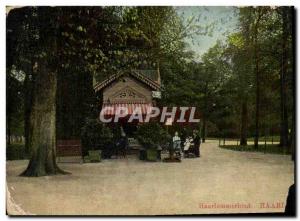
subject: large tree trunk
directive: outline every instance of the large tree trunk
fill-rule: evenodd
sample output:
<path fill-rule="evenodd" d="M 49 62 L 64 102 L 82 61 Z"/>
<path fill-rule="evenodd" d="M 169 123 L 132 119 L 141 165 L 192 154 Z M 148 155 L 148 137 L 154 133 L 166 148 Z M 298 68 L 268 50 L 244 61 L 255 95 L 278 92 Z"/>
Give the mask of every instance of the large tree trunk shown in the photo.
<path fill-rule="evenodd" d="M 47 64 L 39 63 L 39 72 L 36 77 L 34 92 L 34 97 L 33 104 L 30 116 L 30 137 L 29 141 L 31 158 L 29 164 L 27 168 L 21 175 L 28 176 L 42 176 L 55 174 L 60 173 L 65 173 L 59 169 L 56 163 L 56 156 L 55 152 L 56 142 L 55 130 L 56 126 L 56 122 L 55 118 L 56 114 L 56 88 L 57 86 L 56 73 L 51 71 L 47 68 Z"/>
<path fill-rule="evenodd" d="M 282 58 L 281 62 L 282 66 L 281 70 L 280 89 L 280 97 L 281 103 L 280 101 L 281 109 L 280 107 L 281 113 L 280 111 L 281 115 L 280 120 L 281 120 L 280 127 L 280 146 L 287 147 L 288 145 L 288 125 L 287 104 L 287 84 L 286 80 L 287 70 L 287 62 L 288 56 L 287 49 L 288 51 L 287 45 L 288 37 L 287 26 L 288 20 L 287 16 L 288 10 L 284 9 L 282 11 L 282 32 L 283 30 L 282 37 Z"/>
<path fill-rule="evenodd" d="M 242 103 L 241 120 L 241 130 L 240 145 L 244 145 L 243 146 L 247 145 L 247 136 L 248 120 L 248 110 L 247 101 L 243 101 Z"/>

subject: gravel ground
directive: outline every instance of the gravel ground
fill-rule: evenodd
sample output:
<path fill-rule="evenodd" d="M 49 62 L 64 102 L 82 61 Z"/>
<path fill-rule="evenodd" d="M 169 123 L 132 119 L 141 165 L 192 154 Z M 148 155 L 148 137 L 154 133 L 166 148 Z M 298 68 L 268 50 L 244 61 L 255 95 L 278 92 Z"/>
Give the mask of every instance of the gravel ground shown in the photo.
<path fill-rule="evenodd" d="M 201 145 L 201 158 L 185 159 L 180 163 L 143 162 L 130 155 L 127 159 L 119 159 L 105 160 L 101 163 L 91 164 L 81 164 L 59 163 L 61 168 L 72 173 L 71 175 L 63 175 L 34 178 L 19 177 L 18 175 L 25 169 L 28 161 L 7 161 L 7 212 L 11 215 L 35 214 L 40 215 L 152 215 L 175 214 L 197 214 L 228 213 L 283 212 L 289 186 L 294 182 L 294 165 L 289 156 L 269 154 L 231 151 L 218 148 L 218 141 L 208 141 Z"/>

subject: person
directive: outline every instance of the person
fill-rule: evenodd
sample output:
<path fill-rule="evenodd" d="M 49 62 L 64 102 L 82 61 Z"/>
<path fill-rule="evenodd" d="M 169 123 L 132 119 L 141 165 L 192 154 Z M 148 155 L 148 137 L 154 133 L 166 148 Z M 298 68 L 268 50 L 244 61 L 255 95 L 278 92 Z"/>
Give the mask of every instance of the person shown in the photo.
<path fill-rule="evenodd" d="M 173 148 L 174 152 L 177 152 L 178 154 L 178 150 L 180 155 L 181 155 L 181 140 L 179 136 L 178 137 L 178 132 L 176 131 L 174 136 L 173 139 Z"/>
<path fill-rule="evenodd" d="M 174 151 L 176 149 L 180 149 L 180 145 L 181 141 L 180 137 L 178 136 L 178 132 L 176 131 L 174 136 L 173 139 L 173 145 Z"/>
<path fill-rule="evenodd" d="M 128 139 L 126 134 L 123 129 L 123 127 L 121 127 L 121 136 L 117 143 L 116 142 L 117 151 L 117 155 L 120 156 L 126 157 L 126 152 L 128 148 Z"/>
<path fill-rule="evenodd" d="M 296 209 L 295 202 L 296 202 L 295 197 L 296 194 L 294 193 L 296 192 L 295 189 L 295 184 L 294 184 L 289 187 L 288 195 L 286 200 L 285 215 L 290 216 L 295 216 L 296 212 L 295 214 Z"/>
<path fill-rule="evenodd" d="M 157 152 L 157 159 L 160 160 L 161 160 L 161 155 L 162 149 L 161 145 L 158 145 Z"/>
<path fill-rule="evenodd" d="M 194 130 L 193 133 L 193 137 L 194 149 L 194 153 L 196 157 L 200 157 L 200 148 L 201 140 L 199 134 L 197 130 Z"/>
<path fill-rule="evenodd" d="M 192 149 L 193 145 L 193 138 L 191 136 L 187 136 L 185 140 L 183 147 L 184 146 L 183 150 L 184 156 L 184 157 L 188 157 L 188 152 L 189 154 L 190 149 Z"/>
<path fill-rule="evenodd" d="M 121 137 L 126 137 L 126 134 L 124 130 L 123 126 L 120 127 L 121 133 Z"/>

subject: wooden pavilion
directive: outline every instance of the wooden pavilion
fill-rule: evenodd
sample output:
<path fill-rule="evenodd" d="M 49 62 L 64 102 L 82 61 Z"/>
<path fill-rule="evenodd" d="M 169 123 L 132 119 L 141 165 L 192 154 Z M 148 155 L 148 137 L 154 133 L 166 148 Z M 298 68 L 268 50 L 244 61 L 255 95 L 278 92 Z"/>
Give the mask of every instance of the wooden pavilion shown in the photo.
<path fill-rule="evenodd" d="M 140 107 L 143 115 L 147 114 L 147 108 L 152 106 L 156 106 L 157 99 L 161 98 L 160 97 L 161 89 L 161 83 L 159 70 L 124 70 L 112 75 L 106 79 L 94 85 L 94 89 L 97 95 L 101 101 L 100 108 L 109 107 L 109 110 L 104 112 L 105 115 L 112 117 L 114 116 L 118 107 L 126 107 L 128 110 L 128 115 L 132 114 L 133 110 L 137 107 Z M 120 122 L 120 123 L 128 137 L 131 137 L 136 129 L 136 123 L 127 123 L 127 121 Z"/>

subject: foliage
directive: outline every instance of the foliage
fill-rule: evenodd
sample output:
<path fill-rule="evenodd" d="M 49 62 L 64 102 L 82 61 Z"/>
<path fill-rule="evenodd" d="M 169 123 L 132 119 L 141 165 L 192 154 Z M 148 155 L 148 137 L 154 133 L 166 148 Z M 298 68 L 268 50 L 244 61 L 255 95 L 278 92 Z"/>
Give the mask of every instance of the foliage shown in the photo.
<path fill-rule="evenodd" d="M 255 117 L 256 109 L 259 109 L 258 129 L 261 136 L 274 134 L 278 134 L 281 127 L 280 122 L 282 107 L 281 108 L 282 96 L 280 89 L 283 66 L 283 21 L 282 16 L 287 14 L 287 42 L 286 40 L 288 54 L 286 62 L 287 71 L 285 85 L 287 93 L 287 109 L 290 117 L 293 113 L 292 109 L 293 103 L 288 101 L 293 101 L 293 74 L 292 65 L 293 61 L 292 50 L 292 41 L 291 20 L 292 12 L 289 7 L 280 7 L 276 8 L 268 7 L 244 7 L 239 9 L 239 22 L 237 31 L 228 35 L 226 40 L 218 43 L 202 56 L 203 66 L 207 71 L 200 72 L 199 79 L 203 79 L 202 84 L 205 84 L 206 78 L 211 86 L 204 94 L 209 96 L 204 96 L 203 103 L 199 106 L 206 112 L 206 118 L 218 127 L 219 133 L 223 136 L 237 137 L 241 136 L 241 129 L 243 125 L 247 131 L 246 136 L 254 136 L 256 128 L 255 121 Z M 247 109 L 244 116 L 242 109 Z M 292 125 L 291 117 L 288 124 Z M 258 92 L 259 99 L 255 100 Z M 220 76 L 219 80 L 214 81 Z"/>
<path fill-rule="evenodd" d="M 22 83 L 25 90 L 25 110 L 29 113 L 31 104 L 30 100 L 33 96 L 30 92 L 36 75 L 35 70 L 40 59 L 47 59 L 50 55 L 44 46 L 50 32 L 55 35 L 58 49 L 56 54 L 51 56 L 53 67 L 57 72 L 58 77 L 57 124 L 57 133 L 60 138 L 70 138 L 78 136 L 85 116 L 95 117 L 95 110 L 99 109 L 95 95 L 91 93 L 94 79 L 100 81 L 121 69 L 155 69 L 164 62 L 168 62 L 170 56 L 179 61 L 191 58 L 190 52 L 186 52 L 185 38 L 195 36 L 199 34 L 205 34 L 205 27 L 195 26 L 192 18 L 185 22 L 177 13 L 174 7 L 98 7 L 90 6 L 88 7 L 29 7 L 17 8 L 10 11 L 7 18 L 7 68 L 15 68 L 17 72 L 24 73 L 26 80 Z M 48 16 L 51 20 L 51 27 L 46 26 L 42 19 Z M 75 96 L 79 99 L 73 99 L 69 96 Z M 48 15 L 43 17 L 42 14 Z M 29 114 L 24 117 L 28 118 Z"/>
<path fill-rule="evenodd" d="M 109 145 L 112 141 L 113 135 L 109 127 L 104 124 L 98 120 L 96 119 L 86 119 L 85 125 L 82 127 L 82 131 L 81 135 L 82 145 L 86 148 L 84 149 L 91 150 L 102 149 L 106 146 L 104 145 Z"/>
<path fill-rule="evenodd" d="M 21 113 L 30 106 L 30 93 L 36 74 L 35 70 L 41 60 L 50 58 L 51 63 L 58 76 L 57 123 L 57 133 L 65 138 L 78 136 L 86 116 L 96 118 L 100 101 L 93 93 L 93 80 L 100 81 L 121 69 L 155 69 L 159 67 L 162 80 L 162 98 L 157 104 L 170 106 L 179 105 L 194 106 L 202 112 L 202 123 L 205 118 L 208 135 L 237 137 L 241 135 L 241 129 L 244 124 L 248 136 L 254 136 L 256 128 L 254 120 L 257 107 L 259 107 L 259 123 L 260 135 L 278 134 L 281 127 L 282 106 L 281 102 L 285 100 L 289 128 L 293 123 L 293 101 L 294 79 L 293 62 L 292 7 L 243 7 L 238 9 L 238 26 L 236 31 L 227 35 L 225 40 L 219 41 L 203 55 L 200 61 L 196 61 L 194 51 L 189 51 L 186 39 L 190 37 L 207 34 L 208 27 L 202 27 L 195 25 L 193 16 L 185 20 L 179 16 L 174 7 L 88 7 L 25 7 L 12 10 L 7 17 L 7 73 L 8 117 L 19 124 L 12 123 L 13 132 L 20 130 L 24 118 Z M 45 44 L 53 28 L 59 50 L 54 54 L 47 54 L 48 49 Z M 286 94 L 284 100 L 280 89 L 285 88 Z M 18 77 L 10 75 L 25 75 L 25 81 Z M 47 17 L 51 18 L 51 23 L 43 21 Z M 260 99 L 256 100 L 258 86 Z M 242 108 L 247 110 L 246 114 L 242 114 Z M 46 12 L 47 16 L 40 16 Z M 46 24 L 52 24 L 49 28 Z"/>
<path fill-rule="evenodd" d="M 18 79 L 18 75 L 15 75 L 18 73 L 14 73 L 14 70 L 8 69 L 8 71 L 6 81 L 6 93 L 7 97 L 6 116 L 6 121 L 8 136 L 13 135 L 20 135 L 20 136 L 24 134 L 24 115 L 23 117 L 24 111 L 24 90 L 23 85 L 21 79 Z"/>
<path fill-rule="evenodd" d="M 7 145 L 6 150 L 6 159 L 9 160 L 19 160 L 28 159 L 29 157 L 27 153 L 26 154 L 25 145 L 23 144 L 9 144 L 11 145 Z"/>
<path fill-rule="evenodd" d="M 137 134 L 137 138 L 138 140 L 143 146 L 144 147 L 148 149 L 156 149 L 160 146 L 161 147 L 165 145 L 170 141 L 170 137 L 164 129 L 158 123 L 154 122 L 150 122 L 146 124 L 142 124 L 138 129 Z"/>

